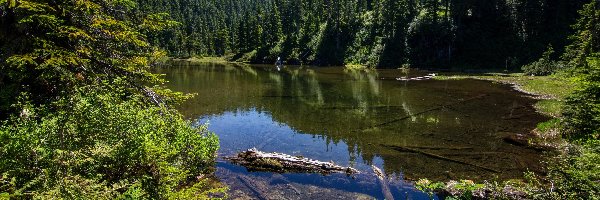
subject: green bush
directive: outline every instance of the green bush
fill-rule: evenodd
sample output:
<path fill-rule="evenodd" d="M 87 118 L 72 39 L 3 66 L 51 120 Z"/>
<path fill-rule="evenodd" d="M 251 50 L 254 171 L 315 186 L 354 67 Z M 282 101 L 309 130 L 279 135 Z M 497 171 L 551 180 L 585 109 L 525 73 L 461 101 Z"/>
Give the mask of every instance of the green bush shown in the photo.
<path fill-rule="evenodd" d="M 0 106 L 0 198 L 32 199 L 176 199 L 205 198 L 214 193 L 223 193 L 223 187 L 209 183 L 201 174 L 210 172 L 218 146 L 218 139 L 203 126 L 195 127 L 172 108 L 172 105 L 185 99 L 185 95 L 159 87 L 164 81 L 160 75 L 151 73 L 148 69 L 165 53 L 147 44 L 146 34 L 159 31 L 177 24 L 169 19 L 167 14 L 132 14 L 136 4 L 133 0 L 94 0 L 60 1 L 39 0 L 23 1 L 0 1 Z"/>
<path fill-rule="evenodd" d="M 588 57 L 588 71 L 589 73 L 581 75 L 578 81 L 580 84 L 580 89 L 579 89 L 567 99 L 563 115 L 565 118 L 565 128 L 564 135 L 575 140 L 580 139 L 584 140 L 591 139 L 600 139 L 600 57 Z"/>
<path fill-rule="evenodd" d="M 543 177 L 531 175 L 528 176 L 529 180 L 529 184 L 527 188 L 529 194 L 529 198 L 534 199 L 600 199 L 600 164 L 600 151 L 599 144 L 593 144 L 589 143 L 582 146 L 572 145 L 551 160 L 548 164 L 548 170 L 547 175 Z"/>
<path fill-rule="evenodd" d="M 540 76 L 544 76 L 552 74 L 556 71 L 561 68 L 561 66 L 560 62 L 552 60 L 551 55 L 555 53 L 553 49 L 550 45 L 547 50 L 540 59 L 524 66 L 522 68 L 525 74 L 530 75 Z"/>
<path fill-rule="evenodd" d="M 0 129 L 0 179 L 4 180 L 0 187 L 2 195 L 17 198 L 107 199 L 132 197 L 158 199 L 164 199 L 181 195 L 179 192 L 191 193 L 187 188 L 198 189 L 194 194 L 199 194 L 208 189 L 200 186 L 207 183 L 194 179 L 202 173 L 208 173 L 207 168 L 212 165 L 218 145 L 218 138 L 203 126 L 195 128 L 179 114 L 175 110 L 143 103 L 141 95 L 125 99 L 111 92 L 109 88 L 85 87 L 78 90 L 75 95 L 57 100 L 51 109 L 44 107 L 36 107 L 26 104 L 21 106 L 22 113 L 5 122 Z M 191 187 L 180 187 L 184 185 Z"/>

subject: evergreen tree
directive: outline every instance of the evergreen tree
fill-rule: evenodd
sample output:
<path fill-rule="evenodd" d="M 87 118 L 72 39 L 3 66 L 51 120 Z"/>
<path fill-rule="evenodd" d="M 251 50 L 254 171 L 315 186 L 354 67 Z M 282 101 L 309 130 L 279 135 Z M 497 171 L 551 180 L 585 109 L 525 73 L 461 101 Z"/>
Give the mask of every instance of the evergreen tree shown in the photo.
<path fill-rule="evenodd" d="M 194 127 L 170 106 L 183 100 L 187 96 L 156 86 L 163 82 L 159 75 L 148 72 L 154 60 L 164 54 L 148 44 L 144 33 L 158 31 L 176 25 L 164 14 L 135 14 L 132 10 L 136 4 L 132 1 L 79 0 L 74 1 L 25 0 L 0 0 L 0 93 L 2 100 L 0 107 L 0 190 L 0 198 L 29 199 L 109 199 L 122 198 L 145 199 L 171 199 L 206 198 L 211 192 L 223 192 L 223 189 L 211 190 L 206 181 L 195 178 L 213 164 L 219 140 L 203 126 Z"/>

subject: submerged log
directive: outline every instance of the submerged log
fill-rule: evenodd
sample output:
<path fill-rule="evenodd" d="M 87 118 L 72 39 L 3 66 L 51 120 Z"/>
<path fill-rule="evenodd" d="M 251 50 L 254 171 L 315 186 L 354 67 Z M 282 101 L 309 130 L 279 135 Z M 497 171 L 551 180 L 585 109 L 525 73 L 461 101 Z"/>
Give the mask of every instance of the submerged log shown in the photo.
<path fill-rule="evenodd" d="M 345 110 L 362 109 L 366 108 L 369 109 L 378 109 L 397 108 L 402 108 L 402 106 L 394 105 L 380 105 L 378 106 L 368 106 L 364 107 L 356 106 L 339 106 L 323 107 L 320 109 L 333 110 Z"/>
<path fill-rule="evenodd" d="M 406 146 L 404 147 L 420 149 L 438 150 L 470 150 L 475 149 L 472 147 L 465 147 L 457 146 L 459 147 L 453 146 Z"/>
<path fill-rule="evenodd" d="M 536 136 L 532 134 L 513 134 L 515 135 L 510 135 L 502 138 L 504 142 L 517 146 L 520 146 L 533 149 L 539 151 L 551 151 L 557 148 L 554 147 L 545 145 L 540 143 L 536 143 L 534 139 L 538 136 Z"/>
<path fill-rule="evenodd" d="M 514 135 L 510 135 L 503 138 L 504 141 L 511 144 L 518 146 L 527 146 L 529 145 L 529 141 L 531 138 L 531 136 L 530 135 L 520 134 L 516 134 Z"/>
<path fill-rule="evenodd" d="M 450 158 L 440 155 L 423 151 L 417 149 L 409 148 L 411 147 L 396 146 L 388 145 L 384 145 L 382 146 L 386 147 L 399 151 L 415 153 L 421 154 L 425 156 L 437 159 L 456 163 L 470 166 L 482 169 L 488 171 L 492 172 L 499 173 L 499 171 L 494 169 L 463 161 Z"/>
<path fill-rule="evenodd" d="M 416 113 L 399 118 L 395 119 L 372 126 L 366 129 L 369 129 L 384 126 L 389 124 L 394 123 L 411 118 L 412 117 L 418 116 L 424 114 L 434 111 L 440 110 L 446 108 L 459 104 L 478 99 L 480 99 L 487 96 L 487 94 L 483 94 L 476 96 L 451 103 L 435 107 Z"/>
<path fill-rule="evenodd" d="M 255 182 L 251 179 L 247 177 L 243 176 L 239 176 L 238 179 L 253 193 L 254 193 L 259 200 L 265 200 L 269 199 L 269 195 L 265 194 L 267 193 L 265 192 L 269 190 L 264 186 Z"/>
<path fill-rule="evenodd" d="M 394 198 L 389 187 L 389 184 L 386 178 L 381 169 L 380 169 L 374 165 L 372 165 L 372 168 L 378 180 L 384 196 L 386 200 L 394 200 Z"/>
<path fill-rule="evenodd" d="M 226 158 L 236 164 L 244 166 L 250 170 L 259 171 L 271 171 L 283 173 L 288 172 L 303 172 L 327 174 L 334 173 L 345 173 L 349 175 L 359 173 L 359 171 L 351 167 L 345 167 L 337 165 L 331 162 L 324 162 L 301 157 L 278 153 L 270 153 L 259 151 L 254 148 L 238 153 L 238 156 Z"/>

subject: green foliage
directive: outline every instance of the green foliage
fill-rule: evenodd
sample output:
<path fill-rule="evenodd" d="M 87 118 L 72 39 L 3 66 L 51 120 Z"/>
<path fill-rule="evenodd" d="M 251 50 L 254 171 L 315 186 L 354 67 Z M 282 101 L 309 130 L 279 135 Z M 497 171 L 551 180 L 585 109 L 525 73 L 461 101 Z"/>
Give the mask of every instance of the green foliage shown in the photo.
<path fill-rule="evenodd" d="M 563 115 L 565 118 L 565 127 L 566 125 L 565 135 L 574 139 L 581 139 L 585 140 L 590 139 L 600 139 L 600 57 L 588 57 L 588 73 L 581 75 L 580 82 L 580 89 L 577 91 L 567 99 L 565 109 Z"/>
<path fill-rule="evenodd" d="M 583 146 L 570 146 L 568 150 L 555 157 L 549 163 L 547 176 L 543 178 L 531 174 L 527 176 L 529 180 L 529 186 L 526 188 L 532 199 L 600 199 L 600 164 L 600 151 L 598 141 L 595 144 L 589 143 Z"/>
<path fill-rule="evenodd" d="M 596 140 L 600 139 L 600 42 L 600 9 L 598 9 L 600 5 L 598 1 L 594 0 L 584 6 L 580 13 L 580 17 L 574 27 L 577 31 L 571 38 L 574 42 L 568 47 L 567 51 L 563 57 L 568 60 L 570 71 L 574 72 L 578 79 L 579 89 L 567 99 L 564 111 L 565 121 L 565 129 L 564 134 L 568 137 L 572 139 L 584 141 L 589 140 Z"/>
<path fill-rule="evenodd" d="M 134 20 L 123 14 L 129 12 L 133 1 L 94 1 L 86 0 L 73 2 L 51 3 L 45 0 L 21 1 L 13 8 L 3 8 L 2 23 L 0 58 L 1 63 L 0 84 L 3 89 L 2 94 L 12 94 L 28 93 L 30 99 L 35 105 L 49 103 L 53 97 L 71 94 L 73 88 L 108 81 L 116 85 L 120 85 L 125 95 L 132 93 L 146 93 L 149 97 L 156 93 L 170 93 L 166 90 L 158 92 L 159 88 L 148 88 L 144 85 L 159 84 L 163 82 L 159 75 L 148 72 L 151 61 L 162 53 L 148 44 L 143 33 L 155 29 L 168 23 L 160 17 L 154 16 L 144 18 L 142 25 L 135 26 Z M 0 107 L 0 119 L 7 117 L 6 113 L 19 112 L 9 107 L 17 101 L 13 95 L 7 95 Z"/>
<path fill-rule="evenodd" d="M 4 173 L 3 178 L 16 180 L 9 189 L 1 188 L 13 197 L 39 197 L 52 196 L 68 199 L 98 197 L 114 198 L 134 191 L 145 198 L 168 198 L 182 184 L 190 181 L 210 166 L 218 146 L 218 139 L 214 134 L 207 132 L 204 126 L 194 128 L 172 109 L 144 104 L 142 96 L 132 96 L 125 99 L 114 93 L 114 86 L 84 87 L 77 90 L 76 94 L 53 102 L 54 112 L 45 107 L 35 108 L 28 104 L 20 106 L 25 114 L 6 121 L 0 130 L 0 157 L 0 171 Z"/>
<path fill-rule="evenodd" d="M 133 14 L 136 3 L 130 0 L 86 0 L 70 1 L 22 0 L 0 2 L 0 91 L 2 101 L 0 107 L 0 196 L 19 199 L 132 199 L 207 198 L 214 193 L 223 193 L 223 187 L 198 178 L 201 174 L 210 172 L 218 145 L 218 139 L 203 126 L 195 127 L 171 107 L 190 96 L 156 86 L 164 82 L 159 75 L 148 72 L 154 61 L 165 54 L 149 44 L 145 35 L 177 25 L 164 14 Z"/>
<path fill-rule="evenodd" d="M 419 190 L 427 193 L 432 199 L 434 195 L 435 195 L 435 193 L 440 191 L 441 190 L 445 187 L 445 184 L 441 182 L 433 182 L 427 179 L 421 179 L 415 183 L 415 187 Z"/>
<path fill-rule="evenodd" d="M 561 68 L 559 62 L 555 61 L 551 58 L 552 54 L 554 54 L 554 50 L 552 46 L 550 45 L 546 51 L 539 60 L 536 61 L 522 67 L 522 71 L 523 70 L 525 74 L 530 75 L 541 76 L 545 76 L 549 75 L 553 73 L 557 70 Z"/>
<path fill-rule="evenodd" d="M 477 184 L 470 180 L 450 181 L 448 183 L 436 182 L 432 182 L 426 179 L 420 179 L 414 186 L 419 190 L 425 192 L 433 199 L 434 194 L 439 194 L 443 195 L 447 199 L 474 199 L 474 193 L 485 188 L 487 186 L 483 184 Z"/>
<path fill-rule="evenodd" d="M 580 16 L 576 24 L 572 26 L 576 31 L 576 33 L 570 36 L 572 43 L 568 46 L 564 55 L 563 54 L 563 59 L 567 61 L 571 71 L 575 71 L 575 73 L 586 73 L 588 62 L 589 64 L 588 57 L 591 55 L 600 51 L 600 26 L 600 2 L 593 0 L 591 2 L 585 5 L 579 12 Z"/>
<path fill-rule="evenodd" d="M 556 118 L 555 118 L 548 121 L 539 123 L 536 128 L 540 131 L 540 132 L 545 133 L 553 129 L 560 127 L 561 120 Z"/>
<path fill-rule="evenodd" d="M 550 99 L 548 100 L 541 100 L 539 101 L 534 105 L 536 109 L 540 112 L 549 116 L 557 117 L 561 116 L 562 110 L 564 105 L 564 101 L 554 99 Z"/>
<path fill-rule="evenodd" d="M 534 199 L 600 199 L 600 142 L 600 61 L 599 46 L 600 27 L 599 23 L 600 17 L 599 1 L 593 0 L 588 4 L 586 4 L 580 12 L 581 17 L 574 26 L 576 33 L 571 38 L 574 42 L 567 47 L 567 52 L 562 56 L 568 64 L 568 71 L 576 76 L 578 87 L 574 93 L 567 97 L 563 112 L 563 135 L 575 143 L 568 146 L 549 162 L 547 176 L 543 179 L 534 176 L 531 180 L 531 194 Z"/>
<path fill-rule="evenodd" d="M 257 51 L 249 62 L 273 64 L 278 56 L 290 64 L 336 65 L 359 64 L 371 67 L 382 67 L 397 68 L 406 63 L 419 68 L 478 68 L 516 70 L 523 64 L 537 60 L 547 44 L 552 44 L 561 54 L 572 30 L 570 26 L 575 22 L 577 11 L 587 0 L 558 1 L 554 0 L 511 0 L 487 1 L 431 0 L 410 1 L 406 0 L 340 0 L 336 1 L 322 0 L 305 0 L 299 1 L 279 0 L 265 1 L 259 0 L 237 1 L 215 0 L 156 0 L 144 1 L 138 0 L 139 12 L 166 12 L 183 25 L 149 36 L 152 43 L 168 50 L 170 56 L 189 57 L 197 55 L 221 56 L 232 53 L 235 60 L 252 51 Z"/>

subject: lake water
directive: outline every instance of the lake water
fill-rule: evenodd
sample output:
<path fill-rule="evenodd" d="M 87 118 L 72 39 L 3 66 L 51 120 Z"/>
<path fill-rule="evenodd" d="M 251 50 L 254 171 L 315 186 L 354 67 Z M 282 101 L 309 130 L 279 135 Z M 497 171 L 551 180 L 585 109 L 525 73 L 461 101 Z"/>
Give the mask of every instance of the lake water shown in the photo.
<path fill-rule="evenodd" d="M 286 153 L 357 168 L 361 173 L 351 177 L 341 174 L 323 175 L 317 174 L 252 172 L 221 159 L 217 163 L 216 177 L 230 186 L 232 198 L 305 199 L 383 199 L 382 187 L 377 180 L 370 165 L 380 167 L 387 177 L 390 190 L 396 199 L 428 199 L 427 195 L 416 190 L 410 180 L 425 178 L 441 181 L 467 179 L 478 181 L 495 179 L 502 180 L 522 177 L 523 172 L 540 170 L 540 152 L 504 142 L 503 138 L 514 134 L 531 132 L 537 123 L 547 118 L 535 112 L 533 105 L 535 100 L 513 90 L 509 86 L 478 80 L 447 80 L 397 81 L 399 77 L 419 76 L 425 73 L 398 70 L 349 71 L 339 67 L 320 67 L 294 66 L 282 67 L 208 63 L 202 64 L 182 62 L 161 69 L 157 72 L 166 74 L 167 86 L 173 90 L 199 94 L 179 107 L 180 111 L 187 117 L 200 123 L 209 123 L 209 129 L 219 135 L 221 146 L 219 157 L 232 156 L 240 151 L 255 147 L 261 151 Z"/>

